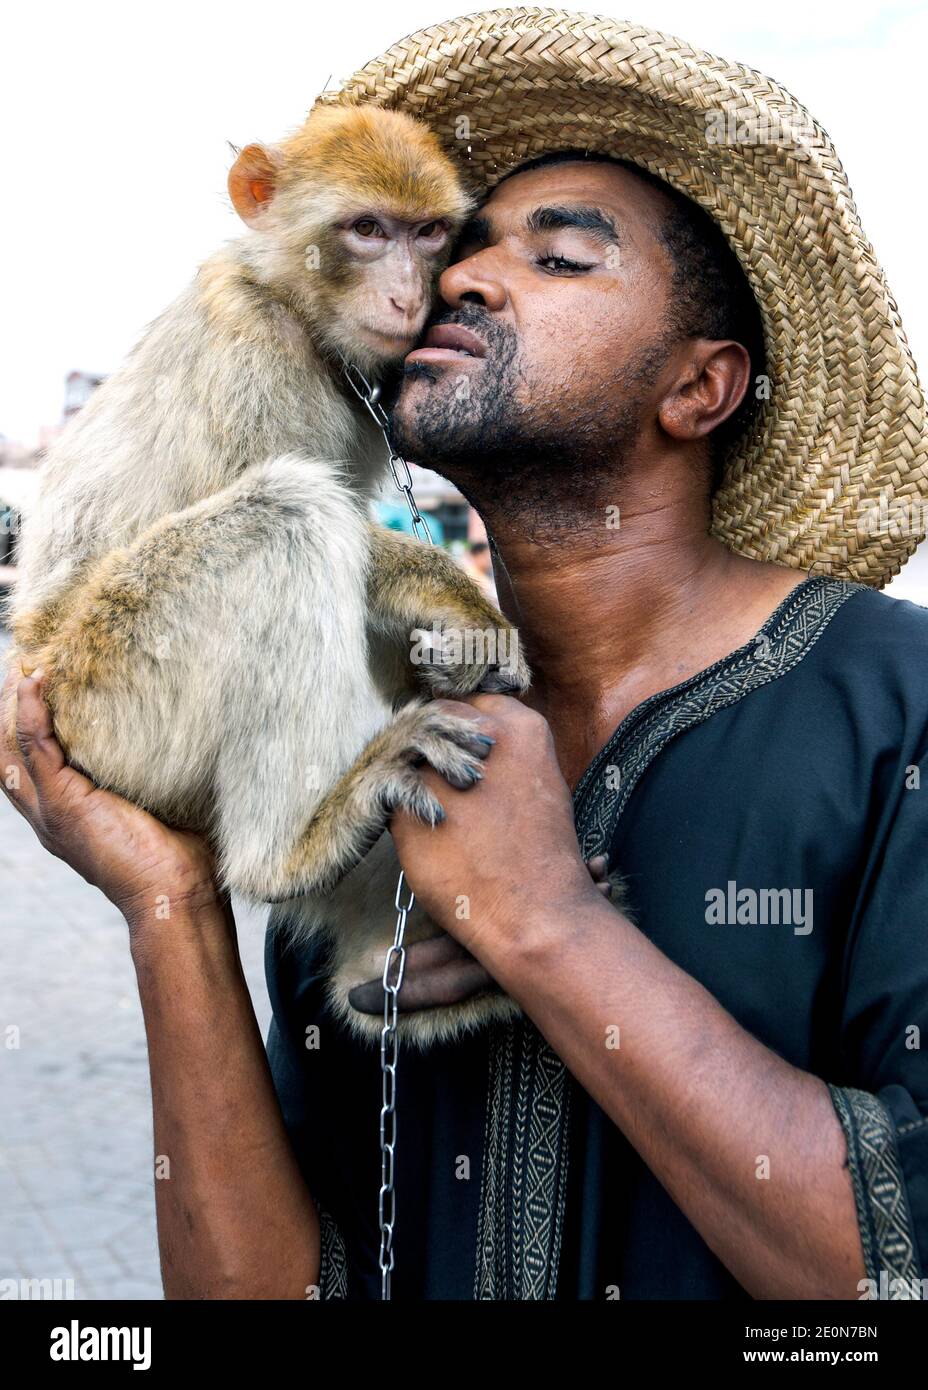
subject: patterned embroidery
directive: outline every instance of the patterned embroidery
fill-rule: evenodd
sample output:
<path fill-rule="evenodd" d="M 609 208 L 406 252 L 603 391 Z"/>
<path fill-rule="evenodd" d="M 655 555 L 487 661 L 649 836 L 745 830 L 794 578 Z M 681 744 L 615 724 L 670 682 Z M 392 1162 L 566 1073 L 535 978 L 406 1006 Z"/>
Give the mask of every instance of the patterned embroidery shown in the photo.
<path fill-rule="evenodd" d="M 491 1091 L 488 1099 L 483 1184 L 479 1218 L 474 1298 L 480 1300 L 544 1300 L 554 1297 L 566 1187 L 566 1132 L 570 1098 L 566 1069 L 534 1028 L 520 1021 L 514 1026 L 497 1026 L 492 1032 L 490 1065 Z"/>
<path fill-rule="evenodd" d="M 346 1299 L 348 1294 L 347 1279 L 347 1260 L 343 1239 L 333 1219 L 326 1210 L 319 1206 L 318 1215 L 320 1224 L 321 1252 L 319 1284 L 321 1299 Z"/>
<path fill-rule="evenodd" d="M 505 1178 L 508 1168 L 509 1130 L 508 1117 L 504 1123 L 503 1112 L 506 1097 L 511 1094 L 515 1029 L 493 1026 L 490 1035 L 490 1086 L 487 1105 L 481 1200 L 479 1208 L 474 1298 L 478 1300 L 488 1300 L 504 1296 L 496 1291 L 506 1288 L 505 1251 L 509 1225 L 506 1220 Z"/>
<path fill-rule="evenodd" d="M 854 593 L 868 586 L 815 576 L 796 587 L 770 617 L 752 642 L 667 692 L 658 693 L 632 711 L 588 768 L 575 791 L 576 821 L 582 851 L 587 858 L 608 848 L 618 821 L 640 777 L 655 757 L 676 735 L 708 719 L 712 714 L 737 702 L 747 694 L 792 670 L 814 645 L 842 604 Z"/>
<path fill-rule="evenodd" d="M 556 1292 L 566 1190 L 571 1081 L 563 1064 L 528 1020 L 522 1018 L 496 1028 L 491 1041 L 488 1097 L 474 1295 L 478 1299 L 554 1299 Z M 619 819 L 637 782 L 659 751 L 674 737 L 792 669 L 812 647 L 841 605 L 863 585 L 816 575 L 800 583 L 773 613 L 752 642 L 667 692 L 656 693 L 629 714 L 588 768 L 575 791 L 574 804 L 578 835 L 585 858 L 607 850 Z M 604 775 L 614 768 L 618 778 Z"/>
<path fill-rule="evenodd" d="M 913 1241 L 911 1221 L 895 1138 L 893 1121 L 885 1106 L 873 1095 L 857 1089 L 828 1086 L 845 1135 L 867 1275 L 876 1285 L 879 1297 L 887 1296 L 893 1301 L 918 1301 L 921 1289 L 918 1262 Z"/>

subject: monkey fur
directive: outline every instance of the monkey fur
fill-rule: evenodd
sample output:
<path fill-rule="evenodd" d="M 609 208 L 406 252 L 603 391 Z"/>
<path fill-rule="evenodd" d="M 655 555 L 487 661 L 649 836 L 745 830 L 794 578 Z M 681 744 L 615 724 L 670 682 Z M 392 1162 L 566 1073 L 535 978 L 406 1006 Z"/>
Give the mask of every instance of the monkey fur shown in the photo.
<path fill-rule="evenodd" d="M 360 106 L 315 108 L 303 127 L 276 147 L 247 146 L 229 175 L 229 194 L 249 230 L 205 262 L 191 286 L 157 319 L 120 369 L 103 384 L 55 444 L 43 465 L 39 501 L 23 530 L 13 616 L 14 658 L 25 672 L 41 668 L 55 729 L 72 765 L 164 820 L 206 833 L 215 849 L 221 882 L 251 900 L 274 902 L 271 923 L 300 939 L 323 932 L 329 944 L 331 1001 L 359 1037 L 379 1038 L 380 1022 L 349 1007 L 349 989 L 380 974 L 393 935 L 398 864 L 385 824 L 397 807 L 435 824 L 442 810 L 420 778 L 424 760 L 458 788 L 475 782 L 488 746 L 473 723 L 431 706 L 428 696 L 526 688 L 530 676 L 517 651 L 513 662 L 410 666 L 411 630 L 513 631 L 446 554 L 372 524 L 368 511 L 387 464 L 382 436 L 341 380 L 337 351 L 370 376 L 403 358 L 424 326 L 440 273 L 471 202 L 433 132 L 404 114 Z M 422 1047 L 516 1010 L 504 995 L 488 993 L 460 1004 L 401 1016 L 403 1038 Z M 435 935 L 436 928 L 415 909 L 406 940 Z"/>

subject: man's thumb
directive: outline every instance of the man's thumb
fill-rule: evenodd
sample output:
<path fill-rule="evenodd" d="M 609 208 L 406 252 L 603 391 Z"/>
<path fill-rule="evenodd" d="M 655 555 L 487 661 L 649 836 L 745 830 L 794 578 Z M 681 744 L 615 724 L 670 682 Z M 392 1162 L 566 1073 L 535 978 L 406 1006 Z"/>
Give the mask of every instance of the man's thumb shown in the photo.
<path fill-rule="evenodd" d="M 38 784 L 41 780 L 57 773 L 65 764 L 63 751 L 55 738 L 50 711 L 44 697 L 42 686 L 42 672 L 38 669 L 20 682 L 17 688 L 17 711 L 16 732 L 20 750 L 34 781 Z"/>

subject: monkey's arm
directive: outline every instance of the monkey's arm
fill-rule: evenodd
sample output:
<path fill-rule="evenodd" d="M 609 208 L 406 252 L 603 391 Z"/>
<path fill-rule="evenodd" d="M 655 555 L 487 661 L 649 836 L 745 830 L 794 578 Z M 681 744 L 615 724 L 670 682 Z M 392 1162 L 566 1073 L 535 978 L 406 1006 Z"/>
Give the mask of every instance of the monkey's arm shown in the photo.
<path fill-rule="evenodd" d="M 369 527 L 368 597 L 371 620 L 378 632 L 399 648 L 405 662 L 419 663 L 417 674 L 434 695 L 461 696 L 480 690 L 518 694 L 527 689 L 531 678 L 515 629 L 446 552 L 372 523 Z M 431 645 L 433 661 L 424 659 Z"/>

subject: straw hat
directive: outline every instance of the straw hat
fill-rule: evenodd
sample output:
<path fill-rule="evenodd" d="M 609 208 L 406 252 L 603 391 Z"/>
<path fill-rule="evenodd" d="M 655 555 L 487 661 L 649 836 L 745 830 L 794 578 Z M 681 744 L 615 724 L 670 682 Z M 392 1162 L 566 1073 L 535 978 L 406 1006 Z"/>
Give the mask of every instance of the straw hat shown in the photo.
<path fill-rule="evenodd" d="M 714 502 L 713 533 L 746 555 L 882 586 L 898 571 L 926 530 L 928 471 L 924 404 L 894 301 L 862 229 L 842 167 L 827 135 L 786 90 L 757 72 L 631 23 L 553 9 L 518 8 L 487 11 L 432 26 L 396 44 L 320 101 L 365 101 L 405 110 L 430 124 L 481 194 L 519 163 L 547 151 L 574 146 L 629 159 L 647 168 L 704 207 L 719 222 L 739 258 L 761 307 L 767 344 L 769 395 L 749 436 L 731 452 Z"/>

